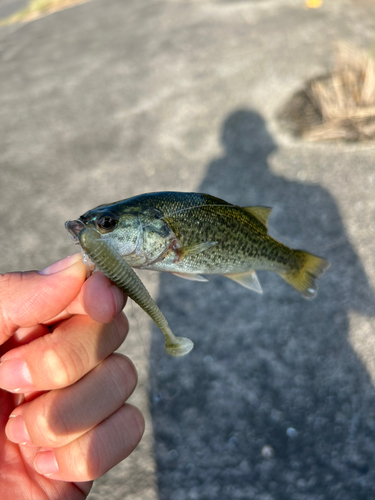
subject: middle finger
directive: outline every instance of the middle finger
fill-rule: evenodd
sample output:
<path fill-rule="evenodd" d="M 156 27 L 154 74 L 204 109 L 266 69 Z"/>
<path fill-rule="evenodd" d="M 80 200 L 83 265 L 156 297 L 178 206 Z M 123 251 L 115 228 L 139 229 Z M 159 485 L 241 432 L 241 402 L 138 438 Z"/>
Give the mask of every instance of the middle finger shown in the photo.
<path fill-rule="evenodd" d="M 87 316 L 75 316 L 58 324 L 52 333 L 40 337 L 29 343 L 11 350 L 4 355 L 0 367 L 0 387 L 14 393 L 50 390 L 67 386 L 73 384 L 96 366 L 121 345 L 125 338 L 128 330 L 128 323 L 125 315 L 120 313 L 111 324 L 104 325 L 96 322 Z"/>
<path fill-rule="evenodd" d="M 58 390 L 54 390 L 44 394 L 31 402 L 21 405 L 13 411 L 6 428 L 7 437 L 13 442 L 45 447 L 61 447 L 73 441 L 103 421 L 122 406 L 134 390 L 137 380 L 136 370 L 130 359 L 120 354 L 114 354 L 105 359 L 102 363 L 80 380 L 71 386 Z"/>

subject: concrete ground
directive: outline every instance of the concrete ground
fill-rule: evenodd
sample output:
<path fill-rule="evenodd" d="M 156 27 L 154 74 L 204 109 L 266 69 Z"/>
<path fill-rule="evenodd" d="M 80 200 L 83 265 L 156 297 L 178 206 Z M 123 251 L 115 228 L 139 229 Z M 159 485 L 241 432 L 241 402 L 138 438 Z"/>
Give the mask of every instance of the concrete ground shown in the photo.
<path fill-rule="evenodd" d="M 25 0 L 0 0 L 0 20 L 7 17 L 12 15 L 17 12 L 21 9 L 25 8 L 29 1 Z"/>
<path fill-rule="evenodd" d="M 169 275 L 143 271 L 141 276 L 177 334 L 191 337 L 196 347 L 186 358 L 172 359 L 164 353 L 161 333 L 137 306 L 126 306 L 133 330 L 122 348 L 137 364 L 141 380 L 133 400 L 147 416 L 147 434 L 134 454 L 95 483 L 89 499 L 136 500 L 369 500 L 375 497 L 375 264 L 373 246 L 375 231 L 375 150 L 373 144 L 312 144 L 290 138 L 274 118 L 291 94 L 308 79 L 327 71 L 332 63 L 333 44 L 341 39 L 375 49 L 375 6 L 371 0 L 326 0 L 320 9 L 305 9 L 303 0 L 213 1 L 95 0 L 43 18 L 29 24 L 0 28 L 0 235 L 1 243 L 0 272 L 41 268 L 74 251 L 63 224 L 94 206 L 154 190 L 204 191 L 241 205 L 263 205 L 275 207 L 270 219 L 270 234 L 290 245 L 327 257 L 333 265 L 320 281 L 318 298 L 310 302 L 303 299 L 277 276 L 259 272 L 264 294 L 257 295 L 220 276 L 205 283 L 193 283 Z"/>

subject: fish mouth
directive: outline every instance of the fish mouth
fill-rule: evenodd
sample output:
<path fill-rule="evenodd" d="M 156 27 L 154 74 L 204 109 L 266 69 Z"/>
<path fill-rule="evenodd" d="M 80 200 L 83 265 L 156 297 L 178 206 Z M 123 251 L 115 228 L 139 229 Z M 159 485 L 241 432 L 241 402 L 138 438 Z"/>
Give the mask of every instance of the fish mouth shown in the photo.
<path fill-rule="evenodd" d="M 65 227 L 69 233 L 70 236 L 73 241 L 77 244 L 79 244 L 78 236 L 81 231 L 85 228 L 85 226 L 83 222 L 79 220 L 71 220 L 73 221 L 68 221 L 65 223 Z"/>

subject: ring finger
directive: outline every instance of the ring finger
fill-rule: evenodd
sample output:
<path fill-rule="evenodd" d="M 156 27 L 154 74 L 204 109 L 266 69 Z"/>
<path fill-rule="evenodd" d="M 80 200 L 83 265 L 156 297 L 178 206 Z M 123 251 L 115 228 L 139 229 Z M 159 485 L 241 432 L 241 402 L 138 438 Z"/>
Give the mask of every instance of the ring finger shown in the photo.
<path fill-rule="evenodd" d="M 32 401 L 21 405 L 13 411 L 6 427 L 6 433 L 9 440 L 13 442 L 46 448 L 56 448 L 64 446 L 74 441 L 114 413 L 123 405 L 135 388 L 137 380 L 136 368 L 128 358 L 120 354 L 112 354 L 89 373 L 73 385 L 46 393 Z"/>

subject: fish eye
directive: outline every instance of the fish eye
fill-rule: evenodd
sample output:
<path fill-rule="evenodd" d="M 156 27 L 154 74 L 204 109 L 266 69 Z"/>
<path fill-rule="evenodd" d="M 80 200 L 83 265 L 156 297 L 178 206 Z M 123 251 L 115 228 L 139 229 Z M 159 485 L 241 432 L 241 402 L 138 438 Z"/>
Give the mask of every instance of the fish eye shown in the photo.
<path fill-rule="evenodd" d="M 104 215 L 98 219 L 97 224 L 98 228 L 105 232 L 109 232 L 113 230 L 117 225 L 117 220 L 112 217 L 108 215 Z"/>

